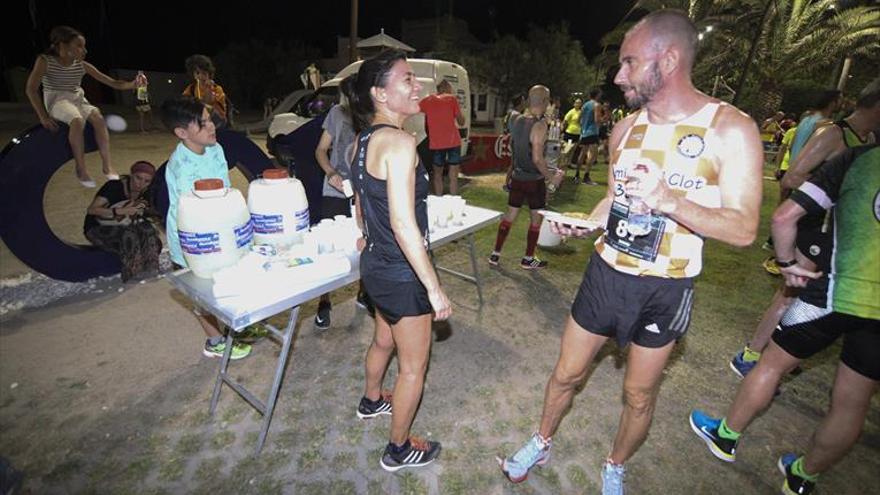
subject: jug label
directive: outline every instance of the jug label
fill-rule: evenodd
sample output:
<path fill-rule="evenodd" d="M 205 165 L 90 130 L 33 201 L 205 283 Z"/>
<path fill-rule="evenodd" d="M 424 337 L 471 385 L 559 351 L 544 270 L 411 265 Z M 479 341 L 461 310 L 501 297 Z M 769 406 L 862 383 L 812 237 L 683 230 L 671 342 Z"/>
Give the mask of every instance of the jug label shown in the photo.
<path fill-rule="evenodd" d="M 208 232 L 196 233 L 179 230 L 178 233 L 182 251 L 185 253 L 193 255 L 201 255 L 221 252 L 220 241 L 220 234 L 216 232 Z"/>
<path fill-rule="evenodd" d="M 249 219 L 248 222 L 234 229 L 237 247 L 239 248 L 247 246 L 252 242 L 254 231 L 254 225 Z"/>
<path fill-rule="evenodd" d="M 295 219 L 295 230 L 298 231 L 304 230 L 308 230 L 310 223 L 309 212 L 308 208 L 301 210 L 294 213 Z"/>
<path fill-rule="evenodd" d="M 255 214 L 251 213 L 251 218 L 253 222 L 253 229 L 254 233 L 263 235 L 270 234 L 283 233 L 283 215 L 271 215 Z"/>

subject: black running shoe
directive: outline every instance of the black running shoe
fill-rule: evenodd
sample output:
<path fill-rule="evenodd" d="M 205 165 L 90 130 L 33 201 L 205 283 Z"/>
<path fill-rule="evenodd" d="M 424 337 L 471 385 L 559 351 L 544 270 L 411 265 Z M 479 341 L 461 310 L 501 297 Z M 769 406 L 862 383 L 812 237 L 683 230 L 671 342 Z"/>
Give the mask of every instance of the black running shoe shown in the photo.
<path fill-rule="evenodd" d="M 533 270 L 542 269 L 546 267 L 548 263 L 547 261 L 541 260 L 536 257 L 533 257 L 530 259 L 523 257 L 520 264 L 521 268 L 528 270 Z"/>
<path fill-rule="evenodd" d="M 406 441 L 406 448 L 398 455 L 392 454 L 392 448 L 390 443 L 386 448 L 383 456 L 380 462 L 381 467 L 387 471 L 391 472 L 395 472 L 403 468 L 424 466 L 434 461 L 438 456 L 441 450 L 441 444 L 437 442 L 424 440 L 412 437 Z"/>
<path fill-rule="evenodd" d="M 320 330 L 327 330 L 330 326 L 330 320 L 331 302 L 320 302 L 317 313 L 314 319 L 315 327 Z"/>
<path fill-rule="evenodd" d="M 799 456 L 790 452 L 781 456 L 778 460 L 777 465 L 779 469 L 786 478 L 782 487 L 781 492 L 786 495 L 808 495 L 814 490 L 815 483 L 799 476 L 792 472 L 792 466 Z"/>
<path fill-rule="evenodd" d="M 375 316 L 375 308 L 366 292 L 360 291 L 356 298 L 356 305 L 361 308 L 364 309 L 373 317 Z"/>
<path fill-rule="evenodd" d="M 361 419 L 366 419 L 373 418 L 380 415 L 392 415 L 391 393 L 387 391 L 383 391 L 381 396 L 377 401 L 373 401 L 363 396 L 357 409 L 357 416 Z"/>
<path fill-rule="evenodd" d="M 492 266 L 498 266 L 500 261 L 500 254 L 497 254 L 493 252 L 489 255 L 488 260 L 489 264 Z"/>

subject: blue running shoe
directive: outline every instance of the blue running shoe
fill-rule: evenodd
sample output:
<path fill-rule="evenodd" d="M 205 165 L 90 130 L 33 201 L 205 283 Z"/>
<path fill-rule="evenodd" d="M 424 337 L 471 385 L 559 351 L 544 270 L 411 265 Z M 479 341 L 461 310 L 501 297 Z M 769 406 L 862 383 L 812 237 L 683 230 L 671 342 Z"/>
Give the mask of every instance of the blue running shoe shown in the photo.
<path fill-rule="evenodd" d="M 730 368 L 742 379 L 756 366 L 758 361 L 744 361 L 744 351 L 740 351 L 740 352 L 736 354 L 730 362 Z"/>
<path fill-rule="evenodd" d="M 736 457 L 736 449 L 739 441 L 730 440 L 722 438 L 718 433 L 718 429 L 721 423 L 720 419 L 713 418 L 699 410 L 693 410 L 689 417 L 690 426 L 697 435 L 704 440 L 712 454 L 719 459 L 726 462 L 734 462 Z"/>
<path fill-rule="evenodd" d="M 512 483 L 519 483 L 525 480 L 528 476 L 529 469 L 536 465 L 542 466 L 548 462 L 550 453 L 551 443 L 549 440 L 545 442 L 543 438 L 536 432 L 523 447 L 518 450 L 513 456 L 506 459 L 496 458 L 497 459 L 504 474 Z"/>
<path fill-rule="evenodd" d="M 622 465 L 611 464 L 613 463 L 607 461 L 603 464 L 602 471 L 602 480 L 603 484 L 602 491 L 602 495 L 624 495 L 625 467 Z"/>
<path fill-rule="evenodd" d="M 786 453 L 779 458 L 777 464 L 779 469 L 785 477 L 784 483 L 781 489 L 781 493 L 785 495 L 806 495 L 812 493 L 816 482 L 808 480 L 797 475 L 792 472 L 792 466 L 799 457 L 793 453 Z"/>

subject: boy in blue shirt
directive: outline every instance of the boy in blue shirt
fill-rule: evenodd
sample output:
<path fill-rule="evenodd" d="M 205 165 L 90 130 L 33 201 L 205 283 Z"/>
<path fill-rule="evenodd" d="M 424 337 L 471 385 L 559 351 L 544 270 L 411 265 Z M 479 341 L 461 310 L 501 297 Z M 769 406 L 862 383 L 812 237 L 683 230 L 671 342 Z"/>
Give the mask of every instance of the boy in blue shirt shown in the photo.
<path fill-rule="evenodd" d="M 181 97 L 166 101 L 162 106 L 162 120 L 167 129 L 171 129 L 180 141 L 168 160 L 165 175 L 169 198 L 169 207 L 166 219 L 166 236 L 171 259 L 177 266 L 187 267 L 181 248 L 177 226 L 178 204 L 180 196 L 191 191 L 196 180 L 211 178 L 222 179 L 226 187 L 231 187 L 227 164 L 222 147 L 216 140 L 216 130 L 206 106 L 202 103 L 190 97 Z M 210 315 L 205 316 L 196 308 L 194 312 L 208 338 L 202 353 L 209 357 L 221 357 L 225 350 L 225 338 L 220 331 L 216 318 Z M 231 359 L 240 359 L 246 357 L 251 351 L 251 345 L 235 343 L 232 350 Z"/>

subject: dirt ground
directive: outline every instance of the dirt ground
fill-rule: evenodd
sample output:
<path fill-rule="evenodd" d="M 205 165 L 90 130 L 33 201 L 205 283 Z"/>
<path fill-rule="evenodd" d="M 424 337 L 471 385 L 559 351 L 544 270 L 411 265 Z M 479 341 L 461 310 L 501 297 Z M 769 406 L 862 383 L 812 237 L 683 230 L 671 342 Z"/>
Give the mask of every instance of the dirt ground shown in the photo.
<path fill-rule="evenodd" d="M 202 336 L 185 298 L 161 278 L 117 291 L 120 286 L 60 300 L 45 307 L 16 311 L 0 316 L 0 453 L 25 473 L 24 493 L 213 493 L 382 494 L 593 494 L 600 490 L 599 468 L 608 452 L 620 413 L 625 352 L 606 346 L 554 439 L 553 460 L 520 485 L 509 484 L 499 472 L 494 457 L 512 452 L 537 428 L 544 387 L 558 352 L 560 332 L 582 273 L 554 269 L 553 258 L 576 257 L 585 262 L 592 248 L 588 242 L 574 242 L 548 256 L 552 266 L 539 273 L 524 272 L 514 263 L 520 246 L 508 245 L 499 269 L 480 263 L 487 303 L 479 308 L 474 286 L 447 276 L 440 276 L 455 304 L 451 321 L 438 326 L 423 399 L 413 433 L 444 442 L 440 460 L 427 468 L 387 473 L 377 465 L 388 434 L 388 417 L 361 422 L 354 413 L 363 388 L 363 357 L 372 335 L 372 319 L 354 304 L 354 288 L 334 293 L 333 327 L 321 333 L 311 326 L 314 304 L 305 305 L 267 442 L 261 456 L 252 456 L 262 418 L 230 389 L 225 387 L 215 416 L 208 416 L 209 400 L 219 361 L 201 356 Z M 739 278 L 718 283 L 698 282 L 692 327 L 667 366 L 650 437 L 628 465 L 627 485 L 631 494 L 777 493 L 782 480 L 774 464 L 783 452 L 805 450 L 812 430 L 827 409 L 838 349 L 831 349 L 807 363 L 799 376 L 786 381 L 772 407 L 754 422 L 741 444 L 735 465 L 718 462 L 690 430 L 686 416 L 694 406 L 721 415 L 739 385 L 726 362 L 751 332 L 776 283 L 757 268 L 749 269 Z M 880 410 L 876 396 L 862 437 L 845 461 L 822 476 L 819 493 L 852 494 L 869 492 L 880 471 Z M 46 200 L 49 223 L 62 238 L 80 242 L 81 214 L 93 194 L 75 184 L 69 164 L 50 183 Z M 162 163 L 175 144 L 168 135 L 129 133 L 112 136 L 115 164 L 120 170 L 138 158 Z M 269 339 L 257 342 L 252 356 L 231 365 L 233 376 L 266 396 L 279 347 Z M 706 271 L 729 269 L 730 262 L 756 268 L 762 255 L 756 247 L 734 257 L 708 257 Z M 461 242 L 439 250 L 440 264 L 465 269 L 467 257 Z M 3 246 L 0 255 L 4 282 L 28 272 Z M 747 304 L 730 320 L 731 290 L 747 292 Z M 96 178 L 100 170 L 97 155 L 88 156 L 90 170 Z M 709 242 L 708 252 L 727 252 L 728 248 Z M 395 373 L 393 363 L 385 384 L 391 387 Z M 489 252 L 488 240 L 481 240 L 478 252 Z"/>

